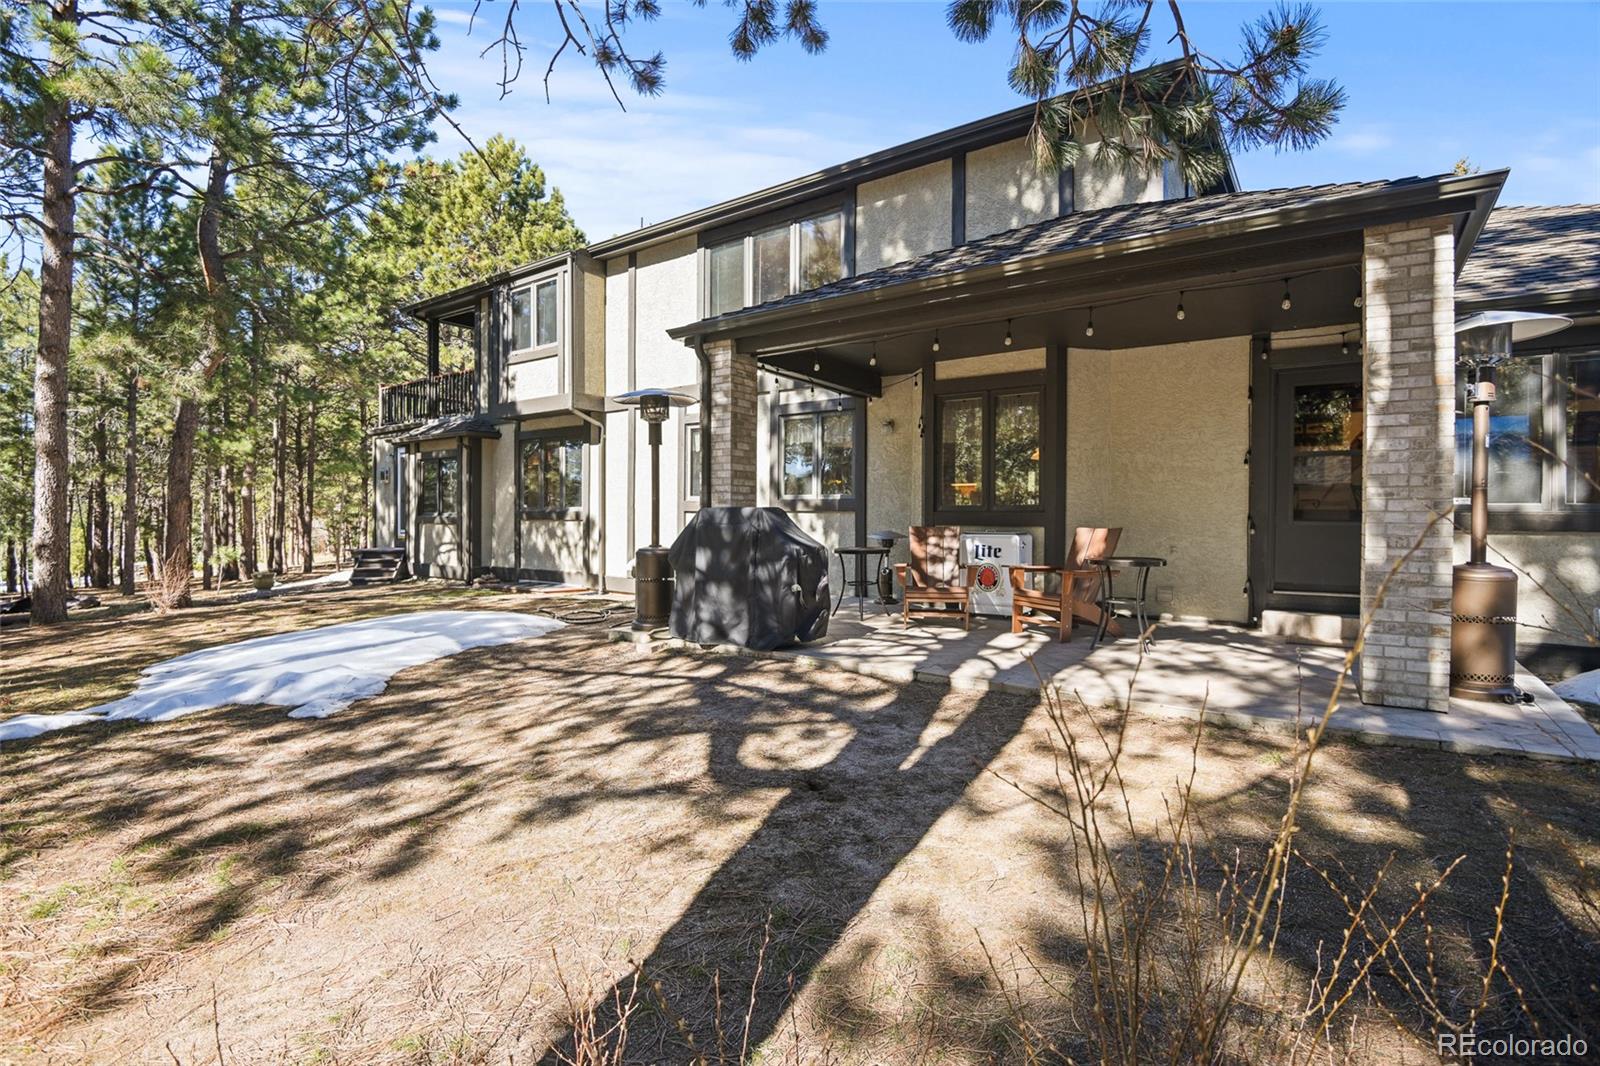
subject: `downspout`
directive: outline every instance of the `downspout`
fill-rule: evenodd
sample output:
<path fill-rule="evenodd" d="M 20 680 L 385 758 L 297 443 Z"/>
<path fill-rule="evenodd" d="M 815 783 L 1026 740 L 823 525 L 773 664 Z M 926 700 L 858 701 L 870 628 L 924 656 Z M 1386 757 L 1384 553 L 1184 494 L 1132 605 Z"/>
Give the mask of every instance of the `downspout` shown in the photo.
<path fill-rule="evenodd" d="M 607 498 L 606 461 L 606 445 L 607 439 L 604 423 L 575 408 L 571 412 L 582 421 L 595 427 L 599 432 L 598 458 L 599 468 L 598 547 L 599 561 L 597 569 L 598 592 L 604 594 L 608 591 L 606 580 L 606 505 Z"/>
<path fill-rule="evenodd" d="M 711 478 L 712 470 L 710 433 L 711 397 L 710 364 L 701 337 L 695 336 L 691 342 L 700 367 L 700 406 L 702 485 L 700 501 L 702 507 L 710 505 L 712 482 Z"/>

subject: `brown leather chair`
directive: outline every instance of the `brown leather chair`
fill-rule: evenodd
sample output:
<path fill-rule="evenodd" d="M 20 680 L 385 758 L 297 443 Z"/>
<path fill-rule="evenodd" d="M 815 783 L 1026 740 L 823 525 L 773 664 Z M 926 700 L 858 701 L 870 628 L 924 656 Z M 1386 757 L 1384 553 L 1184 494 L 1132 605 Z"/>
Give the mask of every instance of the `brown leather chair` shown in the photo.
<path fill-rule="evenodd" d="M 902 621 L 908 626 L 912 616 L 951 618 L 959 611 L 964 628 L 970 628 L 971 607 L 970 592 L 976 567 L 970 565 L 963 567 L 960 562 L 960 526 L 923 526 L 910 528 L 908 546 L 912 561 L 895 565 L 902 587 Z M 913 609 L 913 604 L 924 605 L 919 609 Z"/>
<path fill-rule="evenodd" d="M 1037 564 L 1008 566 L 1012 592 L 1012 633 L 1021 633 L 1031 611 L 1055 618 L 1059 641 L 1070 641 L 1074 619 L 1099 626 L 1103 612 L 1096 602 L 1101 579 L 1101 569 L 1088 561 L 1113 556 L 1122 528 L 1079 527 L 1075 530 L 1072 548 L 1066 566 L 1059 567 Z M 1059 580 L 1052 589 L 1046 575 L 1057 575 Z M 1120 628 L 1113 622 L 1107 629 L 1120 635 Z M 1031 576 L 1037 577 L 1039 585 L 1030 586 L 1027 579 Z"/>

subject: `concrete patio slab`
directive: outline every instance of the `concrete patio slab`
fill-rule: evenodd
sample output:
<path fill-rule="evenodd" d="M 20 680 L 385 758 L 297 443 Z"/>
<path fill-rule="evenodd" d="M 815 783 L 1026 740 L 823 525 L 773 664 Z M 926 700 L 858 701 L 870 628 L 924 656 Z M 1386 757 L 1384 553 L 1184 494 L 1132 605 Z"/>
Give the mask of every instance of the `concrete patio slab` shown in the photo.
<path fill-rule="evenodd" d="M 874 606 L 860 621 L 851 599 L 831 620 L 829 636 L 814 644 L 775 651 L 774 656 L 807 660 L 892 681 L 924 681 L 967 690 L 1036 693 L 1043 681 L 1094 706 L 1130 701 L 1142 713 L 1191 718 L 1202 713 L 1208 723 L 1289 733 L 1306 729 L 1324 710 L 1344 667 L 1344 649 L 1291 643 L 1237 627 L 1172 623 L 1158 627 L 1154 643 L 1141 655 L 1137 640 L 1125 639 L 1090 648 L 1091 631 L 1080 626 L 1071 642 L 1058 643 L 1044 627 L 1012 635 L 1008 619 L 974 618 L 970 632 L 954 622 L 927 620 L 907 626 Z M 1329 728 L 1363 743 L 1428 747 L 1470 754 L 1509 754 L 1554 760 L 1600 761 L 1600 733 L 1537 678 L 1519 668 L 1518 683 L 1535 698 L 1529 705 L 1452 699 L 1448 713 L 1368 706 L 1358 700 L 1354 674 L 1344 682 Z"/>

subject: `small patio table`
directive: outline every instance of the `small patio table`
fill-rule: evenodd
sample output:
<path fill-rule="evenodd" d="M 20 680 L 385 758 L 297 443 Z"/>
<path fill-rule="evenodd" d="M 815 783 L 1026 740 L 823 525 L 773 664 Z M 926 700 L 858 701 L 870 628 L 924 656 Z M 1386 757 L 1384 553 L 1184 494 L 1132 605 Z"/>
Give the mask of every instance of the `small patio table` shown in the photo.
<path fill-rule="evenodd" d="M 1091 649 L 1103 639 L 1112 618 L 1119 608 L 1133 614 L 1141 640 L 1146 648 L 1154 641 L 1147 636 L 1150 626 L 1148 615 L 1147 594 L 1150 571 L 1154 568 L 1167 566 L 1165 558 L 1149 556 L 1112 556 L 1088 560 L 1090 564 L 1100 567 L 1102 578 L 1098 604 L 1101 609 L 1101 619 Z M 1115 592 L 1114 578 L 1123 568 L 1135 571 L 1136 588 L 1132 595 L 1118 597 Z"/>
<path fill-rule="evenodd" d="M 836 614 L 841 606 L 849 581 L 847 559 L 854 558 L 856 565 L 855 587 L 858 600 L 858 619 L 864 619 L 864 607 L 867 595 L 868 581 L 866 574 L 866 561 L 870 558 L 878 558 L 878 564 L 873 570 L 872 582 L 876 583 L 876 575 L 887 562 L 890 546 L 880 545 L 841 547 L 834 549 L 841 562 L 841 584 L 839 596 L 832 613 Z M 885 614 L 889 613 L 888 606 L 879 598 L 878 603 Z"/>

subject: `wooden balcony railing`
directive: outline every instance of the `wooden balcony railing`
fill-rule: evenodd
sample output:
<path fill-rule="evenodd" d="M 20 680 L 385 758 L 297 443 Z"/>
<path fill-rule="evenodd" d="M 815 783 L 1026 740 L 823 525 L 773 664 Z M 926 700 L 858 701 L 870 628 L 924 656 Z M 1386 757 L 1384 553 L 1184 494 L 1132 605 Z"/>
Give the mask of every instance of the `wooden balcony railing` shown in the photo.
<path fill-rule="evenodd" d="M 410 425 L 453 415 L 469 415 L 475 413 L 477 392 L 475 371 L 464 370 L 435 375 L 397 384 L 381 386 L 379 400 L 381 427 Z"/>

